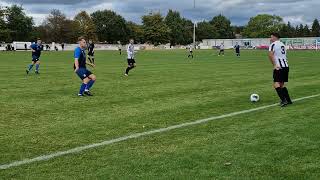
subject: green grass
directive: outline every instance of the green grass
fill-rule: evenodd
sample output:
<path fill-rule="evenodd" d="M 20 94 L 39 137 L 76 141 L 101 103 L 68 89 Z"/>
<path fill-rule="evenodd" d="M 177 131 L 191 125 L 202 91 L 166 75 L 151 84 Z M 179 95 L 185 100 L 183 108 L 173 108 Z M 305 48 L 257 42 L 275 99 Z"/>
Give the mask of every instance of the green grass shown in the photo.
<path fill-rule="evenodd" d="M 195 52 L 196 59 L 190 62 L 186 57 L 186 51 L 142 51 L 137 54 L 137 68 L 131 72 L 129 77 L 122 76 L 126 66 L 125 55 L 119 56 L 117 52 L 96 52 L 97 68 L 93 71 L 97 76 L 97 82 L 92 90 L 95 96 L 91 98 L 80 98 L 76 96 L 80 83 L 72 68 L 73 60 L 73 52 L 42 53 L 41 75 L 37 76 L 33 73 L 25 76 L 25 67 L 30 61 L 30 53 L 20 52 L 10 53 L 0 52 L 0 76 L 1 84 L 0 93 L 0 164 L 6 164 L 15 161 L 39 156 L 136 133 L 229 113 L 276 103 L 278 99 L 272 87 L 272 67 L 268 61 L 266 51 L 243 51 L 241 59 L 235 58 L 233 52 L 227 51 L 226 57 L 218 57 L 214 51 L 202 51 Z M 53 159 L 12 168 L 0 171 L 0 179 L 320 179 L 320 158 L 319 154 L 320 144 L 320 97 L 312 99 L 298 102 L 287 108 L 273 107 L 268 109 L 159 134 L 148 136 Z M 320 93 L 320 65 L 319 52 L 309 51 L 293 51 L 288 53 L 291 67 L 289 89 L 293 99 Z M 249 103 L 249 95 L 257 92 L 261 97 L 261 101 L 255 104 Z"/>

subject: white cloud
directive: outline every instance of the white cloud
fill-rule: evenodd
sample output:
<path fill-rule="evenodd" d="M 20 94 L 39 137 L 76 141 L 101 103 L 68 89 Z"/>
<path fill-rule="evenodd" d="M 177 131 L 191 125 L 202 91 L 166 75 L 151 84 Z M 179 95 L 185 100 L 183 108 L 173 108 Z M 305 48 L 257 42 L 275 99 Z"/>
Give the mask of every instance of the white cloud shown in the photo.
<path fill-rule="evenodd" d="M 198 20 L 211 19 L 212 17 L 221 13 L 230 18 L 233 24 L 242 25 L 246 24 L 250 17 L 263 13 L 273 14 L 282 16 L 285 21 L 290 21 L 294 24 L 301 23 L 306 23 L 310 24 L 315 18 L 320 18 L 316 8 L 320 6 L 320 0 L 270 0 L 266 1 L 254 0 L 196 0 L 196 9 L 193 9 L 193 0 L 66 0 L 0 0 L 0 5 L 6 5 L 15 3 L 20 4 L 26 9 L 28 14 L 33 16 L 37 24 L 41 22 L 50 11 L 50 10 L 54 8 L 62 10 L 68 17 L 72 17 L 81 10 L 86 10 L 90 12 L 103 9 L 111 9 L 122 15 L 128 20 L 139 22 L 141 16 L 151 11 L 161 11 L 163 15 L 170 9 L 178 10 L 186 17 L 193 20 Z"/>

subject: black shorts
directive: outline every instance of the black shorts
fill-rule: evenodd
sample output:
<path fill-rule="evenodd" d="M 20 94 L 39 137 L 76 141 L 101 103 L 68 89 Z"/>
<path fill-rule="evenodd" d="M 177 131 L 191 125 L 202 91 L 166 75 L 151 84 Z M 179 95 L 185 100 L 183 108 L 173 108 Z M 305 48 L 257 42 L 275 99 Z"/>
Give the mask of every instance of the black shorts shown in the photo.
<path fill-rule="evenodd" d="M 92 56 L 93 57 L 94 56 L 94 52 L 90 52 L 89 51 L 88 56 Z"/>
<path fill-rule="evenodd" d="M 134 59 L 127 59 L 129 67 L 130 66 L 131 66 L 135 64 L 136 63 Z"/>
<path fill-rule="evenodd" d="M 289 74 L 289 67 L 285 67 L 287 68 L 283 68 L 278 70 L 274 70 L 273 75 L 274 82 L 288 82 Z"/>

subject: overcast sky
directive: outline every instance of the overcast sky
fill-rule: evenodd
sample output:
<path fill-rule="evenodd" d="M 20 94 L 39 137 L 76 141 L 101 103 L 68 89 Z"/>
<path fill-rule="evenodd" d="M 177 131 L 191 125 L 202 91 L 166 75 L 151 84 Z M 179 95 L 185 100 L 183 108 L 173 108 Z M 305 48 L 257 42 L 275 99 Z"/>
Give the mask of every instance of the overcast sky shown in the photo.
<path fill-rule="evenodd" d="M 251 17 L 261 13 L 275 14 L 283 17 L 285 21 L 289 21 L 294 24 L 305 23 L 309 24 L 316 18 L 320 19 L 320 15 L 319 11 L 320 7 L 320 0 L 265 0 L 265 2 L 258 0 L 196 0 L 196 7 L 194 10 L 193 1 L 195 0 L 0 0 L 0 5 L 5 6 L 13 4 L 22 4 L 28 15 L 32 16 L 36 24 L 40 24 L 50 11 L 52 9 L 61 9 L 68 17 L 72 18 L 79 11 L 84 10 L 91 12 L 101 9 L 110 9 L 115 11 L 126 18 L 128 20 L 140 23 L 141 16 L 151 11 L 160 11 L 163 15 L 170 9 L 172 9 L 180 11 L 184 17 L 198 21 L 211 19 L 214 16 L 221 13 L 231 19 L 233 25 L 245 25 Z"/>

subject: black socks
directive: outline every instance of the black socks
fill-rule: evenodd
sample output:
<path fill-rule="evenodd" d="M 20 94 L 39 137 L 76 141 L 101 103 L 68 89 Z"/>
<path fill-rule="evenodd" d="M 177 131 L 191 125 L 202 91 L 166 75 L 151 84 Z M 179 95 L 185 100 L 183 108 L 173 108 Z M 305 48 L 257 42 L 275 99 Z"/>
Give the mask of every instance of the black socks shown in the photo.
<path fill-rule="evenodd" d="M 282 87 L 282 92 L 285 98 L 288 103 L 292 104 L 292 100 L 291 99 L 287 88 L 285 86 L 283 89 Z"/>
<path fill-rule="evenodd" d="M 282 102 L 285 102 L 286 100 L 286 99 L 282 90 L 283 89 L 279 87 L 275 89 L 277 90 L 276 91 L 278 95 Z"/>

